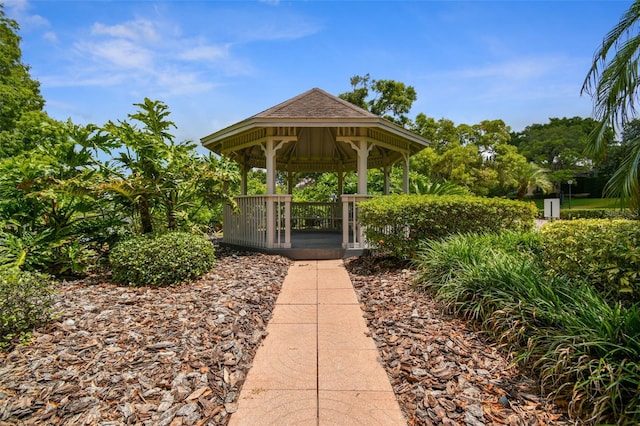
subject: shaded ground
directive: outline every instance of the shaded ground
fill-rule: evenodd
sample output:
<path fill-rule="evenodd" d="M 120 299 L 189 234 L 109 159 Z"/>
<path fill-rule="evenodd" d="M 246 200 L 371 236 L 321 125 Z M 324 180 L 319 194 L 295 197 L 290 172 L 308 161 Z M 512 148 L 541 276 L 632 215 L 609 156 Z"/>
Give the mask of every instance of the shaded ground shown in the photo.
<path fill-rule="evenodd" d="M 410 288 L 413 272 L 397 261 L 382 258 L 362 257 L 346 262 L 347 268 L 361 303 L 364 314 L 404 414 L 411 425 L 527 425 L 568 424 L 553 405 L 538 396 L 535 383 L 510 366 L 509 362 L 495 345 L 488 343 L 461 321 L 444 314 L 443 308 L 426 295 Z"/>

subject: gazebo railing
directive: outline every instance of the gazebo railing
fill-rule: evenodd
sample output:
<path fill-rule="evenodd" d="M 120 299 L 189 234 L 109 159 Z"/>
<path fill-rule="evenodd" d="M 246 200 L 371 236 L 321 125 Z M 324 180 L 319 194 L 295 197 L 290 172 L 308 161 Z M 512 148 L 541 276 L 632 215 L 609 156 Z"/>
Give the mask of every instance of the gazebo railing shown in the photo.
<path fill-rule="evenodd" d="M 297 231 L 329 231 L 340 232 L 342 223 L 341 204 L 337 202 L 332 203 L 312 202 L 293 202 L 291 205 L 291 222 L 292 230 Z"/>
<path fill-rule="evenodd" d="M 249 247 L 264 248 L 291 248 L 291 233 L 290 219 L 291 195 L 266 195 L 244 196 L 234 197 L 238 208 L 235 212 L 231 206 L 225 204 L 223 213 L 224 221 L 224 234 L 223 239 L 225 243 Z M 273 223 L 271 227 L 266 226 L 269 222 Z M 267 228 L 272 228 L 271 232 L 267 232 Z"/>
<path fill-rule="evenodd" d="M 291 248 L 291 231 L 342 231 L 342 247 L 346 249 L 352 248 L 363 249 L 369 247 L 364 237 L 364 231 L 358 220 L 358 204 L 371 196 L 346 194 L 341 196 L 342 203 L 291 203 L 291 195 L 279 195 L 240 196 L 235 198 L 237 205 L 237 212 L 229 205 L 224 205 L 224 234 L 223 239 L 225 243 L 248 247 L 263 248 Z"/>
<path fill-rule="evenodd" d="M 358 220 L 358 203 L 366 200 L 372 197 L 368 195 L 348 194 L 344 194 L 341 196 L 343 205 L 342 207 L 343 225 L 343 241 L 342 246 L 346 249 L 352 248 L 355 249 L 364 249 L 368 247 L 368 245 L 364 236 L 364 230 Z"/>

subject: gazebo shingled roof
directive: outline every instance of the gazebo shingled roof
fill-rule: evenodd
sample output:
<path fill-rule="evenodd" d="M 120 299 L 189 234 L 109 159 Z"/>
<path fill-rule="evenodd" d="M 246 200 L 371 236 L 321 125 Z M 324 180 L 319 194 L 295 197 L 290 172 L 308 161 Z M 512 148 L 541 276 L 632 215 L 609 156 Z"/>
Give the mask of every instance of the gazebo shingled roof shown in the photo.
<path fill-rule="evenodd" d="M 286 171 L 324 172 L 353 171 L 357 170 L 357 153 L 352 143 L 365 139 L 373 143 L 367 161 L 367 168 L 388 166 L 401 159 L 406 154 L 411 155 L 426 147 L 428 141 L 420 136 L 318 88 L 315 88 L 201 139 L 202 145 L 218 154 L 228 156 L 244 166 L 264 168 L 266 163 L 263 144 L 269 137 L 284 142 L 276 154 L 276 169 Z"/>

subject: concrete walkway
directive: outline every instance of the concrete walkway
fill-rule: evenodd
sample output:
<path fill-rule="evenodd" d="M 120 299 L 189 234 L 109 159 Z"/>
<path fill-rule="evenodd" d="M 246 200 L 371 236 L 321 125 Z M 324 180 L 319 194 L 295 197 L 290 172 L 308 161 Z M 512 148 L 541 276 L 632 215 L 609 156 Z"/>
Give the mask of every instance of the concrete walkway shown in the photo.
<path fill-rule="evenodd" d="M 267 327 L 268 335 L 258 350 L 240 394 L 238 411 L 231 416 L 229 425 L 406 425 L 385 371 L 378 361 L 378 352 L 372 337 L 367 337 L 368 331 L 353 286 L 341 260 L 322 260 L 318 261 L 296 261 L 290 268 L 275 306 L 272 318 Z"/>

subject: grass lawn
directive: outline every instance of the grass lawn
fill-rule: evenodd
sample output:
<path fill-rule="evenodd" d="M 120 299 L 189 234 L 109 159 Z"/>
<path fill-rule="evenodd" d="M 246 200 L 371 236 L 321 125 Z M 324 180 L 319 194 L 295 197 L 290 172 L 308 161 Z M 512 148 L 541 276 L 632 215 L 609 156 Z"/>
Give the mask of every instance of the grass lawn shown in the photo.
<path fill-rule="evenodd" d="M 615 198 L 571 198 L 571 209 L 616 209 L 620 208 L 619 200 Z M 539 200 L 534 200 L 538 209 L 543 211 L 544 207 L 544 199 L 537 199 Z M 564 204 L 560 206 L 562 210 L 569 209 L 569 204 L 568 197 L 565 197 Z"/>

